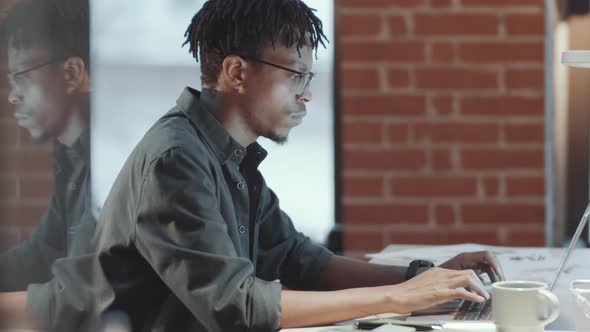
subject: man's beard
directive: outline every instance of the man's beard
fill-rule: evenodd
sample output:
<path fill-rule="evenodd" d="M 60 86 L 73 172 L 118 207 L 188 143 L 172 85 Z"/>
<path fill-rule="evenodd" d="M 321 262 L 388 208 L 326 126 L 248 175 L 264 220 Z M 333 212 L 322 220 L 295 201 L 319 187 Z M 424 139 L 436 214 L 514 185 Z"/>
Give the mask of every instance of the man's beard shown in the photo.
<path fill-rule="evenodd" d="M 258 123 L 256 117 L 253 117 L 251 113 L 248 113 L 247 119 L 252 129 L 253 127 L 255 132 L 259 136 L 264 137 L 278 144 L 278 145 L 282 145 L 286 144 L 288 140 L 288 136 L 289 132 L 283 135 L 282 135 L 271 129 L 263 129 L 263 126 Z"/>
<path fill-rule="evenodd" d="M 34 135 L 29 131 L 30 136 L 31 138 L 31 142 L 35 144 L 43 144 L 48 142 L 52 137 L 48 132 L 44 131 L 36 135 Z"/>
<path fill-rule="evenodd" d="M 279 145 L 284 145 L 287 143 L 288 139 L 288 135 L 281 136 L 281 135 L 274 133 L 269 133 L 271 134 L 263 135 L 263 136 L 278 144 Z"/>

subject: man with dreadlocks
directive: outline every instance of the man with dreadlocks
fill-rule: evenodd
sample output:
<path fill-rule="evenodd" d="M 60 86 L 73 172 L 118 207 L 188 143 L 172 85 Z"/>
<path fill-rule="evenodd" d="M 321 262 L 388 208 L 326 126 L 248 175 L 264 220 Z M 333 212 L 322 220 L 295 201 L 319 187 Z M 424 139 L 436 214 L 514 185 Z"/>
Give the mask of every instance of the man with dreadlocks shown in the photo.
<path fill-rule="evenodd" d="M 313 53 L 325 40 L 321 22 L 309 7 L 299 0 L 209 0 L 193 18 L 185 35 L 192 54 L 201 61 L 203 91 L 186 88 L 170 111 L 155 123 L 132 152 L 114 184 L 102 211 L 96 236 L 95 255 L 91 270 L 78 273 L 93 277 L 84 279 L 96 293 L 93 307 L 77 312 L 98 318 L 108 312 L 126 312 L 132 331 L 275 331 L 281 328 L 329 323 L 384 312 L 406 313 L 458 298 L 480 302 L 488 296 L 472 268 L 484 263 L 491 275 L 501 274 L 500 266 L 489 252 L 463 254 L 436 268 L 423 272 L 415 265 L 408 267 L 381 266 L 336 256 L 296 231 L 290 219 L 280 208 L 277 196 L 268 188 L 258 167 L 268 154 L 256 141 L 261 135 L 279 143 L 285 142 L 291 129 L 302 123 L 311 94 Z M 70 320 L 67 300 L 47 314 L 62 322 Z M 67 260 L 55 266 L 56 272 L 65 267 Z"/>

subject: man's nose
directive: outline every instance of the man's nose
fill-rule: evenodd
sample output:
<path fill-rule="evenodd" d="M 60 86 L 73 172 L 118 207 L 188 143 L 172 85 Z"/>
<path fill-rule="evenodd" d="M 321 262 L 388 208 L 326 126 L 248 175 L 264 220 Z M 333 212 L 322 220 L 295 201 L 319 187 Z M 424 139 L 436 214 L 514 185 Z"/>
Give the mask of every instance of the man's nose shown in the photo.
<path fill-rule="evenodd" d="M 305 102 L 310 102 L 312 99 L 312 94 L 309 88 L 306 88 L 301 95 L 298 95 L 298 101 Z"/>
<path fill-rule="evenodd" d="M 22 96 L 17 90 L 15 87 L 11 87 L 8 96 L 8 102 L 14 105 L 18 104 L 18 103 L 22 102 Z"/>

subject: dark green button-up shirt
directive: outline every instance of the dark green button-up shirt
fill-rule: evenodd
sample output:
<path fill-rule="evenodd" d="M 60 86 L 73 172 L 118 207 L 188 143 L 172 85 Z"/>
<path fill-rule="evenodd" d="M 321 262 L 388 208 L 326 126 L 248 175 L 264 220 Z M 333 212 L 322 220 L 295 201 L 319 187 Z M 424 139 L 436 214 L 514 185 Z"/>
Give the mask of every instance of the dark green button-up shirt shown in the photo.
<path fill-rule="evenodd" d="M 215 90 L 195 91 L 187 87 L 177 101 L 177 105 L 151 128 L 131 154 L 115 182 L 101 214 L 96 239 L 96 255 L 90 272 L 80 267 L 76 273 L 90 273 L 93 278 L 86 278 L 87 286 L 83 289 L 76 285 L 76 294 L 92 293 L 97 302 L 85 304 L 77 297 L 74 306 L 64 297 L 57 302 L 49 316 L 58 321 L 81 322 L 68 316 L 68 308 L 75 307 L 78 312 L 100 315 L 109 310 L 120 310 L 129 314 L 134 331 L 273 331 L 279 328 L 281 283 L 292 289 L 313 289 L 319 273 L 332 254 L 325 248 L 312 244 L 310 240 L 296 231 L 289 217 L 280 209 L 277 197 L 267 186 L 257 167 L 266 156 L 266 151 L 256 142 L 245 149 L 233 139 L 213 115 L 219 96 Z M 72 265 L 66 261 L 56 265 L 56 274 L 72 280 Z M 68 285 L 57 285 L 64 288 L 66 293 Z M 80 266 L 90 265 L 78 262 Z"/>

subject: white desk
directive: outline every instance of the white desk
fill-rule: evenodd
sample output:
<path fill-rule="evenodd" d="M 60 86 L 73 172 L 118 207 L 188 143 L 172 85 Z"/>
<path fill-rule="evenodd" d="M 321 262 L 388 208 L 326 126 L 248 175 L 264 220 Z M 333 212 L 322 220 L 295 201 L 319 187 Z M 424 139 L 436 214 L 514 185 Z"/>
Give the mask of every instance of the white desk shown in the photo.
<path fill-rule="evenodd" d="M 378 254 L 370 255 L 372 263 L 407 265 L 412 259 L 419 258 L 432 260 L 438 265 L 448 258 L 452 257 L 461 252 L 467 251 L 490 250 L 496 255 L 502 265 L 508 280 L 524 280 L 541 281 L 549 284 L 554 276 L 564 252 L 565 248 L 553 248 L 509 247 L 487 246 L 468 244 L 464 245 L 434 246 L 399 245 L 390 245 Z M 570 281 L 578 279 L 590 279 L 590 249 L 575 248 L 553 292 L 560 299 L 560 315 L 557 320 L 547 326 L 547 330 L 575 330 L 574 321 L 574 305 L 572 297 L 568 290 Z M 412 253 L 418 253 L 419 257 L 412 256 Z"/>
<path fill-rule="evenodd" d="M 288 329 L 284 329 L 280 331 L 284 332 L 358 332 L 363 330 L 357 330 L 350 326 L 329 326 L 327 327 L 312 327 L 306 328 Z M 495 328 L 493 326 L 490 326 L 475 330 L 473 329 L 464 329 L 454 330 L 452 331 L 486 332 L 495 332 Z M 545 330 L 548 332 L 570 332 L 568 331 L 557 331 Z M 445 332 L 442 329 L 441 332 Z"/>

